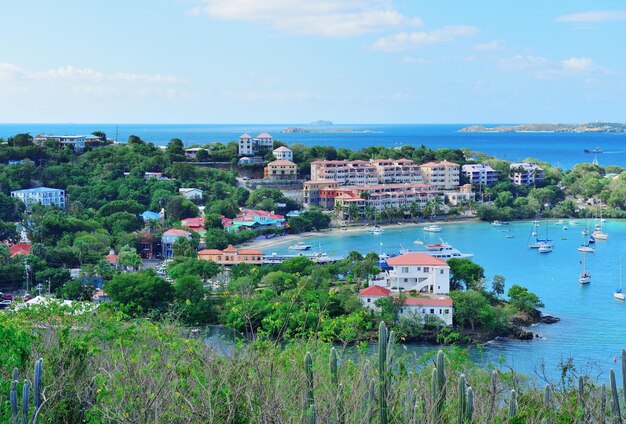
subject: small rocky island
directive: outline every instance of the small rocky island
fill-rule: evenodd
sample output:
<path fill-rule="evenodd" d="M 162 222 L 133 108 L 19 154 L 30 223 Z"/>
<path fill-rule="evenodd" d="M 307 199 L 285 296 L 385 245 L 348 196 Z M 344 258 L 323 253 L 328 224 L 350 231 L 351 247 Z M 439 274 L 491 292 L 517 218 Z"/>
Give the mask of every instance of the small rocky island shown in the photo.
<path fill-rule="evenodd" d="M 535 123 L 516 125 L 504 125 L 492 127 L 488 127 L 477 125 L 470 126 L 459 130 L 459 132 L 508 132 L 532 132 L 577 133 L 626 133 L 626 124 L 618 123 L 592 122 L 577 124 L 541 124 Z"/>
<path fill-rule="evenodd" d="M 310 125 L 315 126 L 330 126 L 334 125 L 332 121 L 324 120 L 316 120 L 318 121 L 311 122 Z"/>
<path fill-rule="evenodd" d="M 377 133 L 380 131 L 366 130 L 355 130 L 348 128 L 313 128 L 291 127 L 280 130 L 281 133 L 360 133 L 366 134 L 369 133 Z"/>

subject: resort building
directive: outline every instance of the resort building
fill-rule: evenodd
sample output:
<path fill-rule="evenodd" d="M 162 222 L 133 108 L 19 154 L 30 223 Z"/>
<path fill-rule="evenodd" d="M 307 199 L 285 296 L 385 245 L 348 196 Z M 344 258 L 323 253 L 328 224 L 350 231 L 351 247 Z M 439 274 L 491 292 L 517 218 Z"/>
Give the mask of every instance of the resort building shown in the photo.
<path fill-rule="evenodd" d="M 424 183 L 430 185 L 439 190 L 444 190 L 456 188 L 459 185 L 460 169 L 459 165 L 448 161 L 443 161 L 439 162 L 429 162 L 419 166 Z"/>
<path fill-rule="evenodd" d="M 45 142 L 50 141 L 57 142 L 62 147 L 68 146 L 78 151 L 85 150 L 86 142 L 91 141 L 100 141 L 99 137 L 93 136 L 84 136 L 76 135 L 70 136 L 64 135 L 60 136 L 40 134 L 33 138 L 33 143 L 39 146 L 43 146 Z"/>
<path fill-rule="evenodd" d="M 30 208 L 34 204 L 40 204 L 44 206 L 53 205 L 65 210 L 66 202 L 65 191 L 60 189 L 41 187 L 37 188 L 13 191 L 10 193 L 12 197 L 19 199 L 25 204 L 26 208 Z"/>
<path fill-rule="evenodd" d="M 421 210 L 425 207 L 427 202 L 439 196 L 438 192 L 433 190 L 430 186 L 422 184 L 385 184 L 381 185 L 356 187 L 339 187 L 333 190 L 327 190 L 321 193 L 320 196 L 332 196 L 334 199 L 334 207 L 338 210 L 342 210 L 345 218 L 348 211 L 351 205 L 356 205 L 361 216 L 365 215 L 366 207 L 372 207 L 378 211 L 384 210 L 386 208 L 394 208 L 409 207 L 413 204 L 417 204 Z"/>
<path fill-rule="evenodd" d="M 335 191 L 338 187 L 338 182 L 331 180 L 321 180 L 317 181 L 306 181 L 303 185 L 303 202 L 306 206 L 311 204 L 318 205 L 326 209 L 333 209 L 335 202 Z"/>
<path fill-rule="evenodd" d="M 407 159 L 374 159 L 369 161 L 376 169 L 378 177 L 378 183 L 381 184 L 408 183 L 423 183 L 423 179 L 418 165 L 411 160 Z"/>
<path fill-rule="evenodd" d="M 203 198 L 203 192 L 201 189 L 195 188 L 179 188 L 179 193 L 184 197 L 189 200 L 202 200 Z"/>
<path fill-rule="evenodd" d="M 296 164 L 288 160 L 276 160 L 267 164 L 267 165 L 264 169 L 264 179 L 282 181 L 293 181 L 298 179 L 298 172 Z"/>
<path fill-rule="evenodd" d="M 475 193 L 472 191 L 474 187 L 470 184 L 464 184 L 466 185 L 459 186 L 458 190 L 448 191 L 444 191 L 443 193 L 448 203 L 454 206 L 465 203 L 475 198 Z"/>
<path fill-rule="evenodd" d="M 256 265 L 262 265 L 264 253 L 260 250 L 256 249 L 237 249 L 230 245 L 225 250 L 212 249 L 205 249 L 198 252 L 198 259 L 212 261 L 224 266 L 236 265 L 242 263 L 248 263 Z"/>
<path fill-rule="evenodd" d="M 345 160 L 333 160 L 315 161 L 311 162 L 311 181 L 331 180 L 336 181 L 339 186 L 344 186 L 355 185 L 359 186 L 395 183 L 422 183 L 423 179 L 420 171 L 420 167 L 411 160 L 407 159 L 373 159 L 368 161 L 360 160 L 349 161 Z"/>
<path fill-rule="evenodd" d="M 176 241 L 182 238 L 191 239 L 191 234 L 186 231 L 178 229 L 171 229 L 163 233 L 161 240 L 162 248 L 162 254 L 163 258 L 171 258 L 173 255 L 173 247 Z"/>
<path fill-rule="evenodd" d="M 239 137 L 238 148 L 238 152 L 239 156 L 252 156 L 259 152 L 260 150 L 265 149 L 271 149 L 273 146 L 273 137 L 267 133 L 263 132 L 254 138 L 247 133 L 244 134 Z"/>
<path fill-rule="evenodd" d="M 293 151 L 285 146 L 281 146 L 276 149 L 273 150 L 273 156 L 278 160 L 294 161 L 293 160 Z"/>
<path fill-rule="evenodd" d="M 532 185 L 544 181 L 545 177 L 544 171 L 535 163 L 511 163 L 509 177 L 511 182 L 515 185 Z"/>
<path fill-rule="evenodd" d="M 452 326 L 453 320 L 453 301 L 447 296 L 425 296 L 415 297 L 410 295 L 404 299 L 404 303 L 400 307 L 398 313 L 400 317 L 405 316 L 424 322 L 434 319 L 441 320 L 447 326 Z M 359 298 L 364 307 L 375 310 L 380 308 L 375 304 L 378 299 L 389 297 L 398 297 L 400 293 L 392 291 L 387 288 L 374 285 L 359 291 Z"/>
<path fill-rule="evenodd" d="M 486 164 L 468 164 L 462 166 L 462 171 L 464 176 L 468 179 L 471 184 L 480 184 L 490 186 L 498 182 L 498 172 L 496 171 L 490 166 Z"/>
<path fill-rule="evenodd" d="M 439 294 L 448 294 L 450 290 L 450 266 L 443 260 L 424 253 L 418 253 L 412 252 L 387 259 L 387 263 L 392 269 L 384 273 L 384 278 L 381 280 L 375 280 L 375 284 L 382 280 L 384 286 L 392 290 L 407 292 L 414 291 L 418 293 Z"/>
<path fill-rule="evenodd" d="M 230 232 L 237 232 L 243 229 L 249 229 L 254 230 L 268 228 L 284 228 L 286 220 L 284 216 L 270 212 L 259 210 L 248 210 L 244 209 L 238 213 L 237 217 L 233 219 L 222 217 L 222 223 L 225 229 Z"/>

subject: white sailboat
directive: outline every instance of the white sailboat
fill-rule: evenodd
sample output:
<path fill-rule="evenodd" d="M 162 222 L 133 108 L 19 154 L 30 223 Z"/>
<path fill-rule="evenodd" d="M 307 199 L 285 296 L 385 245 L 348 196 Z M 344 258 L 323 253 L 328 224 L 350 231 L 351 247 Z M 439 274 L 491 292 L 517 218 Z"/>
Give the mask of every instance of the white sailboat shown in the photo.
<path fill-rule="evenodd" d="M 592 233 L 593 237 L 598 240 L 606 240 L 608 239 L 608 235 L 604 230 L 604 224 L 605 220 L 602 218 L 602 214 L 600 211 L 600 217 L 599 222 L 595 224 L 594 229 Z"/>
<path fill-rule="evenodd" d="M 621 257 L 620 260 L 620 273 L 619 284 L 619 288 L 616 289 L 613 295 L 614 298 L 618 300 L 625 300 L 625 295 L 622 289 L 622 274 Z"/>
<path fill-rule="evenodd" d="M 585 253 L 593 253 L 595 252 L 595 248 L 590 245 L 590 239 L 587 235 L 583 235 L 583 240 L 581 244 L 577 249 L 579 251 Z"/>
<path fill-rule="evenodd" d="M 545 238 L 543 239 L 538 238 L 535 230 L 531 231 L 531 237 L 535 237 L 534 241 L 529 240 L 527 245 L 529 248 L 538 249 L 542 253 L 547 253 L 551 251 L 554 246 L 554 244 L 552 240 L 548 238 L 548 224 L 546 220 L 546 229 Z"/>
<path fill-rule="evenodd" d="M 579 278 L 579 283 L 582 285 L 589 284 L 591 281 L 591 276 L 590 272 L 585 269 L 585 253 L 583 253 L 581 262 L 582 266 L 581 272 Z"/>

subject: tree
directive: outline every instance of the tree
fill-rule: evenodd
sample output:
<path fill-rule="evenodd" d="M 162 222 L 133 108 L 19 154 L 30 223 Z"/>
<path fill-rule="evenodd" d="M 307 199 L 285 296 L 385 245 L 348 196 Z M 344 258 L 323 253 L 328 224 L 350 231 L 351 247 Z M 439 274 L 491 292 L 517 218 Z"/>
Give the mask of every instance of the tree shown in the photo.
<path fill-rule="evenodd" d="M 70 280 L 70 270 L 63 268 L 57 268 L 47 267 L 46 269 L 39 271 L 35 273 L 35 281 L 42 284 L 45 287 L 49 287 L 51 292 L 55 292 L 67 282 Z"/>
<path fill-rule="evenodd" d="M 118 256 L 118 264 L 125 269 L 131 268 L 135 272 L 142 264 L 141 256 L 137 253 L 136 249 L 132 248 L 128 245 L 124 245 L 120 250 Z"/>
<path fill-rule="evenodd" d="M 15 242 L 19 239 L 16 227 L 13 223 L 6 223 L 0 219 L 0 241 L 7 240 L 11 242 Z"/>
<path fill-rule="evenodd" d="M 61 295 L 64 299 L 79 301 L 90 301 L 94 294 L 96 290 L 92 284 L 88 282 L 84 282 L 78 279 L 67 281 L 62 287 L 60 291 Z"/>
<path fill-rule="evenodd" d="M 178 220 L 188 218 L 197 217 L 199 211 L 197 206 L 189 200 L 181 196 L 174 196 L 167 201 L 165 208 L 167 218 L 174 219 Z"/>
<path fill-rule="evenodd" d="M 178 258 L 180 257 L 193 258 L 197 258 L 197 252 L 198 242 L 195 238 L 189 239 L 183 237 L 179 237 L 175 242 L 173 246 L 173 255 Z"/>
<path fill-rule="evenodd" d="M 205 162 L 209 160 L 210 158 L 210 156 L 207 150 L 204 149 L 196 151 L 195 160 L 199 162 Z"/>
<path fill-rule="evenodd" d="M 495 296 L 498 297 L 504 294 L 505 282 L 505 277 L 501 275 L 495 275 L 492 282 L 492 291 Z"/>
<path fill-rule="evenodd" d="M 170 155 L 184 156 L 185 152 L 184 144 L 181 139 L 176 138 L 172 138 L 168 143 L 166 149 L 167 153 Z"/>
<path fill-rule="evenodd" d="M 201 325 L 215 322 L 217 314 L 215 308 L 210 300 L 208 293 L 197 276 L 188 275 L 177 279 L 174 285 L 174 296 L 176 304 L 180 311 L 182 321 L 189 325 Z"/>
<path fill-rule="evenodd" d="M 91 133 L 91 134 L 99 138 L 99 140 L 103 142 L 107 141 L 106 135 L 107 134 L 101 131 L 95 131 Z"/>
<path fill-rule="evenodd" d="M 450 293 L 454 304 L 454 320 L 462 326 L 469 324 L 472 331 L 475 331 L 475 325 L 480 322 L 480 315 L 481 311 L 489 306 L 487 299 L 481 292 L 470 289 L 466 291 L 454 291 Z"/>
<path fill-rule="evenodd" d="M 182 277 L 190 275 L 200 277 L 202 281 L 206 281 L 220 273 L 223 268 L 215 262 L 193 258 L 181 258 L 175 260 L 168 268 L 168 275 L 176 280 Z"/>
<path fill-rule="evenodd" d="M 511 304 L 521 311 L 532 313 L 535 309 L 540 308 L 545 306 L 536 294 L 529 292 L 527 288 L 519 285 L 513 285 L 508 291 L 508 295 L 510 299 Z"/>
<path fill-rule="evenodd" d="M 479 288 L 480 284 L 484 278 L 484 268 L 468 259 L 460 258 L 451 258 L 447 262 L 450 267 L 450 281 L 452 290 L 461 290 L 464 284 L 466 290 Z"/>
<path fill-rule="evenodd" d="M 147 313 L 153 310 L 161 311 L 165 310 L 174 298 L 174 288 L 170 283 L 155 275 L 152 270 L 148 270 L 130 274 L 119 274 L 104 285 L 104 289 L 114 303 L 123 307 L 125 311 L 133 315 L 138 315 Z"/>

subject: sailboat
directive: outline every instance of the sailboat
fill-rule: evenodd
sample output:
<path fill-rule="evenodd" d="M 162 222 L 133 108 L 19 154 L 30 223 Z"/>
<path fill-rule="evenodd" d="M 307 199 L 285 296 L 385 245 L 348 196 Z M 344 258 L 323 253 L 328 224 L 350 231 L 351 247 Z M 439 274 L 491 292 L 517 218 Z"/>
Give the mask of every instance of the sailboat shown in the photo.
<path fill-rule="evenodd" d="M 622 289 L 622 274 L 621 257 L 620 259 L 620 271 L 619 288 L 616 289 L 613 295 L 614 298 L 618 300 L 625 300 L 625 295 Z"/>
<path fill-rule="evenodd" d="M 595 248 L 590 245 L 591 244 L 591 240 L 594 236 L 583 235 L 583 240 L 581 244 L 577 249 L 578 251 L 586 253 L 593 253 L 595 252 Z"/>
<path fill-rule="evenodd" d="M 593 237 L 598 240 L 607 240 L 608 238 L 608 234 L 604 232 L 604 224 L 605 220 L 602 218 L 602 214 L 600 211 L 600 217 L 599 222 L 595 224 L 593 233 L 592 234 Z"/>
<path fill-rule="evenodd" d="M 529 240 L 528 247 L 531 248 L 541 249 L 540 252 L 545 253 L 552 251 L 554 244 L 552 240 L 548 238 L 548 226 L 546 220 L 546 234 L 544 239 L 540 239 L 536 237 L 534 242 Z M 532 232 L 531 235 L 532 237 Z"/>
<path fill-rule="evenodd" d="M 585 270 L 585 253 L 583 253 L 581 262 L 582 266 L 581 273 L 579 279 L 579 283 L 582 285 L 589 284 L 591 281 L 591 275 L 589 271 Z"/>

